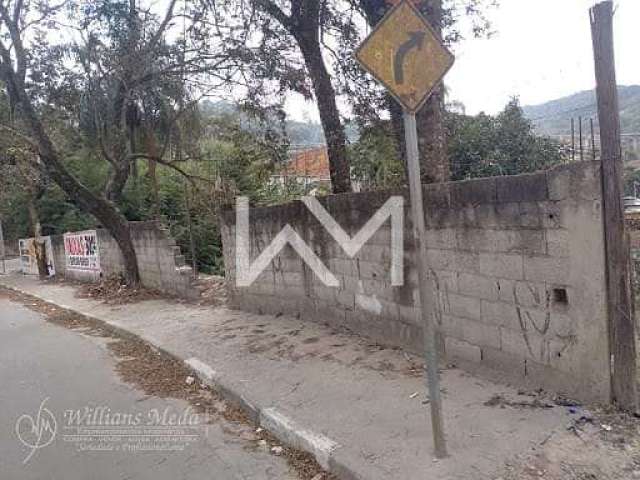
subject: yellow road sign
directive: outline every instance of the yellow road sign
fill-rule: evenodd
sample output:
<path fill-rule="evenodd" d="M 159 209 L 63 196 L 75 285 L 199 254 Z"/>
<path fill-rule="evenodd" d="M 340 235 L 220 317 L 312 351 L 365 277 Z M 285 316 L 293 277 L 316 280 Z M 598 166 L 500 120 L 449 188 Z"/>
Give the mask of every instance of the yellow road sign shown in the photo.
<path fill-rule="evenodd" d="M 452 66 L 454 62 L 454 56 L 442 43 L 429 23 L 411 2 L 404 0 L 391 9 L 357 50 L 356 57 L 363 67 L 388 89 L 408 112 L 415 113 L 425 102 Z"/>

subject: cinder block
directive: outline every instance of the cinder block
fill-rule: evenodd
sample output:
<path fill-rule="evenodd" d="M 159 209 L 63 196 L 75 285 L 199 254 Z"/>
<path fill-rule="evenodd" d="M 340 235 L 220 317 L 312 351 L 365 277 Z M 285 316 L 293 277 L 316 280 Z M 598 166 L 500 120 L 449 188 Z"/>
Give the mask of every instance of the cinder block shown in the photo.
<path fill-rule="evenodd" d="M 456 259 L 455 253 L 451 250 L 433 249 L 429 249 L 427 252 L 427 260 L 430 268 L 435 270 L 446 271 L 453 271 L 457 270 Z"/>
<path fill-rule="evenodd" d="M 278 270 L 283 272 L 287 272 L 298 273 L 302 272 L 305 264 L 300 257 L 292 258 L 286 258 L 279 258 L 272 262 L 273 267 Z"/>
<path fill-rule="evenodd" d="M 373 245 L 390 248 L 391 242 L 392 234 L 390 226 L 383 225 L 380 229 L 375 232 L 371 238 L 367 241 L 367 245 Z M 410 230 L 405 225 L 405 234 L 410 233 Z"/>
<path fill-rule="evenodd" d="M 333 287 L 329 287 L 319 283 L 314 282 L 312 289 L 312 297 L 316 299 L 325 301 L 330 302 L 335 302 L 338 289 Z"/>
<path fill-rule="evenodd" d="M 497 177 L 497 195 L 498 201 L 502 203 L 511 202 L 531 202 L 547 200 L 548 197 L 546 173 L 541 173 L 525 174 L 514 176 L 505 176 Z"/>
<path fill-rule="evenodd" d="M 551 312 L 550 324 L 550 328 L 549 332 L 552 339 L 557 339 L 560 343 L 564 344 L 570 340 L 572 342 L 577 341 L 578 321 L 570 316 L 566 314 L 554 312 Z M 551 340 L 552 354 L 553 357 L 553 348 L 555 347 L 554 343 L 556 340 Z"/>
<path fill-rule="evenodd" d="M 524 278 L 528 281 L 564 284 L 570 276 L 570 264 L 569 259 L 552 257 L 524 256 Z"/>
<path fill-rule="evenodd" d="M 558 229 L 566 227 L 566 215 L 562 203 L 558 201 L 551 201 L 539 203 L 540 213 L 542 217 L 542 227 L 546 229 Z"/>
<path fill-rule="evenodd" d="M 483 323 L 503 327 L 509 327 L 513 329 L 519 328 L 520 326 L 517 307 L 513 304 L 500 302 L 492 302 L 484 300 L 481 303 L 481 318 Z"/>
<path fill-rule="evenodd" d="M 456 272 L 437 270 L 439 271 L 432 270 L 431 273 L 435 282 L 436 288 L 438 291 L 450 293 L 454 293 L 458 292 L 458 288 L 457 283 L 458 273 Z M 417 281 L 414 285 L 418 285 Z"/>
<path fill-rule="evenodd" d="M 526 360 L 526 376 L 527 384 L 535 388 L 541 388 L 574 397 L 596 402 L 610 402 L 607 393 L 603 394 L 599 384 L 586 383 L 579 376 L 564 372 L 546 365 L 530 360 Z"/>
<path fill-rule="evenodd" d="M 543 309 L 547 308 L 549 306 L 546 287 L 545 283 L 540 283 L 525 281 L 514 282 L 512 291 L 508 301 L 516 305 L 519 305 L 523 307 L 531 307 Z"/>
<path fill-rule="evenodd" d="M 455 248 L 457 231 L 455 229 L 447 228 L 446 229 L 428 230 L 426 233 L 426 241 L 428 249 L 437 249 L 450 250 Z"/>
<path fill-rule="evenodd" d="M 499 299 L 499 291 L 498 287 L 499 283 L 495 278 L 488 277 L 466 273 L 460 273 L 458 276 L 458 287 L 461 294 L 487 300 L 496 301 Z"/>
<path fill-rule="evenodd" d="M 313 303 L 314 307 L 313 311 L 305 311 L 301 319 L 306 320 L 312 320 L 318 323 L 326 323 L 337 326 L 343 325 L 344 327 L 346 313 L 344 309 L 332 302 L 327 302 L 319 300 L 315 300 Z"/>
<path fill-rule="evenodd" d="M 276 285 L 276 289 L 279 289 L 291 286 L 298 286 L 303 288 L 310 284 L 310 278 L 315 274 L 309 270 L 309 277 L 306 276 L 306 272 L 289 272 L 281 270 L 275 270 L 271 272 L 267 271 L 263 272 L 273 277 L 273 281 Z"/>
<path fill-rule="evenodd" d="M 443 315 L 442 329 L 445 335 L 482 347 L 490 347 L 500 349 L 500 333 L 498 327 L 484 324 L 473 320 L 461 318 L 453 317 L 449 315 Z"/>
<path fill-rule="evenodd" d="M 479 262 L 480 272 L 484 275 L 515 280 L 524 279 L 523 256 L 518 254 L 501 254 L 479 253 Z"/>
<path fill-rule="evenodd" d="M 495 370 L 507 372 L 520 377 L 525 377 L 525 365 L 526 361 L 523 357 L 499 350 L 499 349 L 484 347 L 482 350 L 482 361 L 484 365 Z"/>
<path fill-rule="evenodd" d="M 523 229 L 518 231 L 513 239 L 513 243 L 507 251 L 510 252 L 521 252 L 528 255 L 545 255 L 547 248 L 545 236 L 545 232 L 540 230 L 528 229 Z"/>
<path fill-rule="evenodd" d="M 359 278 L 364 279 L 373 279 L 385 281 L 387 280 L 390 281 L 391 274 L 390 265 L 363 261 L 356 261 L 356 264 Z"/>
<path fill-rule="evenodd" d="M 414 305 L 398 305 L 398 314 L 400 320 L 406 323 L 414 324 L 414 325 L 419 323 L 418 318 L 420 313 Z"/>
<path fill-rule="evenodd" d="M 545 232 L 547 245 L 547 256 L 559 258 L 567 258 L 570 256 L 571 246 L 571 236 L 569 230 L 559 229 L 555 230 L 548 230 Z"/>
<path fill-rule="evenodd" d="M 534 330 L 522 330 L 518 331 L 507 328 L 500 328 L 501 348 L 504 351 L 529 360 L 532 360 L 538 363 L 548 365 L 550 360 L 548 342 L 545 338 Z"/>
<path fill-rule="evenodd" d="M 258 295 L 269 295 L 273 296 L 276 292 L 275 290 L 275 286 L 272 281 L 272 283 L 260 283 L 256 282 L 247 287 L 239 287 L 240 292 L 245 290 Z"/>
<path fill-rule="evenodd" d="M 460 272 L 475 273 L 481 273 L 481 266 L 480 255 L 476 253 L 470 252 L 453 252 L 452 255 L 454 259 L 455 263 L 454 262 L 455 268 L 450 268 L 447 270 L 452 270 Z"/>
<path fill-rule="evenodd" d="M 433 211 L 444 211 L 449 209 L 451 204 L 451 190 L 453 183 L 431 183 L 433 184 L 423 185 L 423 193 L 425 205 L 428 214 Z"/>
<path fill-rule="evenodd" d="M 329 260 L 328 265 L 329 270 L 336 276 L 347 276 L 352 277 L 359 278 L 359 273 L 357 265 L 357 260 L 353 260 L 337 259 L 333 258 Z"/>
<path fill-rule="evenodd" d="M 600 177 L 600 166 L 598 162 L 576 162 L 557 167 L 547 171 L 547 177 L 549 192 L 549 198 L 552 200 L 569 200 L 576 202 L 587 200 L 597 200 L 602 198 L 602 189 Z"/>
<path fill-rule="evenodd" d="M 380 245 L 370 244 L 366 243 L 362 248 L 356 255 L 356 256 L 360 261 L 369 262 L 387 265 L 390 265 L 391 261 L 391 250 L 390 243 L 384 246 Z"/>
<path fill-rule="evenodd" d="M 495 203 L 497 200 L 496 178 L 484 178 L 466 181 L 454 182 L 450 183 L 451 199 L 451 208 L 458 209 L 467 206 L 473 206 L 490 203 Z"/>
<path fill-rule="evenodd" d="M 528 228 L 542 228 L 543 222 L 543 214 L 540 207 L 538 203 L 525 202 L 520 204 L 520 226 Z"/>
<path fill-rule="evenodd" d="M 274 273 L 276 272 L 266 270 L 266 271 L 261 272 L 253 283 L 256 284 L 269 284 L 273 285 L 276 281 L 275 278 L 277 274 Z"/>
<path fill-rule="evenodd" d="M 514 229 L 506 230 L 484 229 L 470 229 L 457 231 L 457 245 L 460 250 L 493 253 L 510 253 L 521 252 L 542 254 L 546 254 L 546 245 L 543 231 L 531 229 Z"/>
<path fill-rule="evenodd" d="M 479 320 L 481 319 L 481 310 L 480 299 L 473 297 L 455 294 L 446 294 L 446 301 L 443 306 L 445 314 L 463 318 Z"/>
<path fill-rule="evenodd" d="M 480 347 L 466 342 L 457 340 L 453 338 L 445 338 L 445 351 L 448 359 L 458 359 L 475 362 L 480 362 L 482 359 L 482 352 Z"/>
<path fill-rule="evenodd" d="M 549 363 L 552 368 L 566 372 L 571 372 L 575 367 L 575 349 L 578 343 L 578 338 L 574 336 L 561 338 L 563 339 L 558 338 L 550 340 L 548 345 L 549 351 Z"/>
<path fill-rule="evenodd" d="M 501 220 L 498 214 L 498 204 L 492 203 L 490 204 L 483 204 L 475 206 L 475 216 L 476 220 L 481 227 L 486 228 L 494 228 L 498 227 L 502 225 Z"/>
<path fill-rule="evenodd" d="M 340 305 L 346 309 L 350 309 L 351 310 L 355 309 L 355 296 L 354 292 L 352 292 L 341 290 L 337 290 L 335 297 L 335 301 L 337 305 Z"/>
<path fill-rule="evenodd" d="M 476 207 L 472 205 L 463 206 L 453 211 L 451 215 L 451 219 L 452 225 L 459 229 L 461 228 L 466 229 L 472 228 L 476 228 L 481 226 L 478 219 L 476 215 Z"/>

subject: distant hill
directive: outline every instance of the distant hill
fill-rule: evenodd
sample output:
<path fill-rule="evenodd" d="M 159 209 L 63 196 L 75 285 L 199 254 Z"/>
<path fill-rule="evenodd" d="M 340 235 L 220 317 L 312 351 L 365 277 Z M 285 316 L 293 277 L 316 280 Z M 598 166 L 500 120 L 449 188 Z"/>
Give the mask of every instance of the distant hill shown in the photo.
<path fill-rule="evenodd" d="M 326 143 L 322 126 L 318 123 L 286 120 L 286 131 L 292 146 L 301 147 L 322 145 Z M 248 129 L 261 128 L 256 121 L 251 119 L 248 115 L 239 112 L 238 108 L 235 104 L 224 101 L 213 102 L 208 100 L 205 100 L 200 103 L 200 109 L 204 116 L 213 116 L 238 115 L 242 122 L 243 127 Z M 348 141 L 353 142 L 357 141 L 358 137 L 358 131 L 355 124 L 347 123 L 345 129 Z"/>
<path fill-rule="evenodd" d="M 549 135 L 566 135 L 571 133 L 571 118 L 577 119 L 581 116 L 585 119 L 593 118 L 597 127 L 597 108 L 595 91 L 583 91 L 570 96 L 548 102 L 540 105 L 522 107 L 526 117 L 533 121 L 538 133 Z M 621 114 L 622 133 L 640 133 L 640 85 L 633 86 L 619 86 L 619 99 Z"/>

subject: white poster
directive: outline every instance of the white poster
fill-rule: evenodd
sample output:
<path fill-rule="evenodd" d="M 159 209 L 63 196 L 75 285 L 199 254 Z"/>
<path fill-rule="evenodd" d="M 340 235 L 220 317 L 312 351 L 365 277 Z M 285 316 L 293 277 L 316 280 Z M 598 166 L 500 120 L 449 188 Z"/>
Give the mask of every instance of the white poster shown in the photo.
<path fill-rule="evenodd" d="M 95 271 L 100 271 L 100 264 L 97 235 L 97 231 L 87 231 L 83 232 L 68 233 L 64 235 L 64 242 L 66 262 L 66 268 L 69 270 Z"/>

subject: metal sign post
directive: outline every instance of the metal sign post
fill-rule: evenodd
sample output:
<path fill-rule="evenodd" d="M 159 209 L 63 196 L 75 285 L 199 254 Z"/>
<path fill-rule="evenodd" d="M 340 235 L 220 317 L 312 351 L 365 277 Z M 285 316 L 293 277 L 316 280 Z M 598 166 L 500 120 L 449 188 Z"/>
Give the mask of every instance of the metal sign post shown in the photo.
<path fill-rule="evenodd" d="M 436 457 L 443 459 L 447 454 L 440 390 L 438 348 L 439 331 L 436 320 L 436 306 L 435 289 L 427 258 L 426 230 L 420 170 L 418 140 L 416 122 L 416 113 L 424 104 L 454 63 L 454 57 L 442 43 L 439 37 L 421 13 L 408 0 L 402 0 L 384 17 L 357 51 L 356 57 L 363 67 L 385 86 L 403 107 L 412 216 L 418 264 L 420 315 L 424 330 L 425 355 L 433 437 Z"/>
<path fill-rule="evenodd" d="M 435 326 L 435 299 L 433 282 L 430 276 L 427 258 L 426 230 L 423 203 L 422 187 L 420 177 L 419 157 L 416 120 L 415 114 L 404 111 L 404 121 L 411 202 L 412 217 L 418 262 L 419 290 L 421 320 L 424 330 L 425 355 L 433 437 L 436 456 L 441 459 L 447 455 L 443 421 L 438 367 L 439 361 L 438 357 L 437 332 Z"/>

